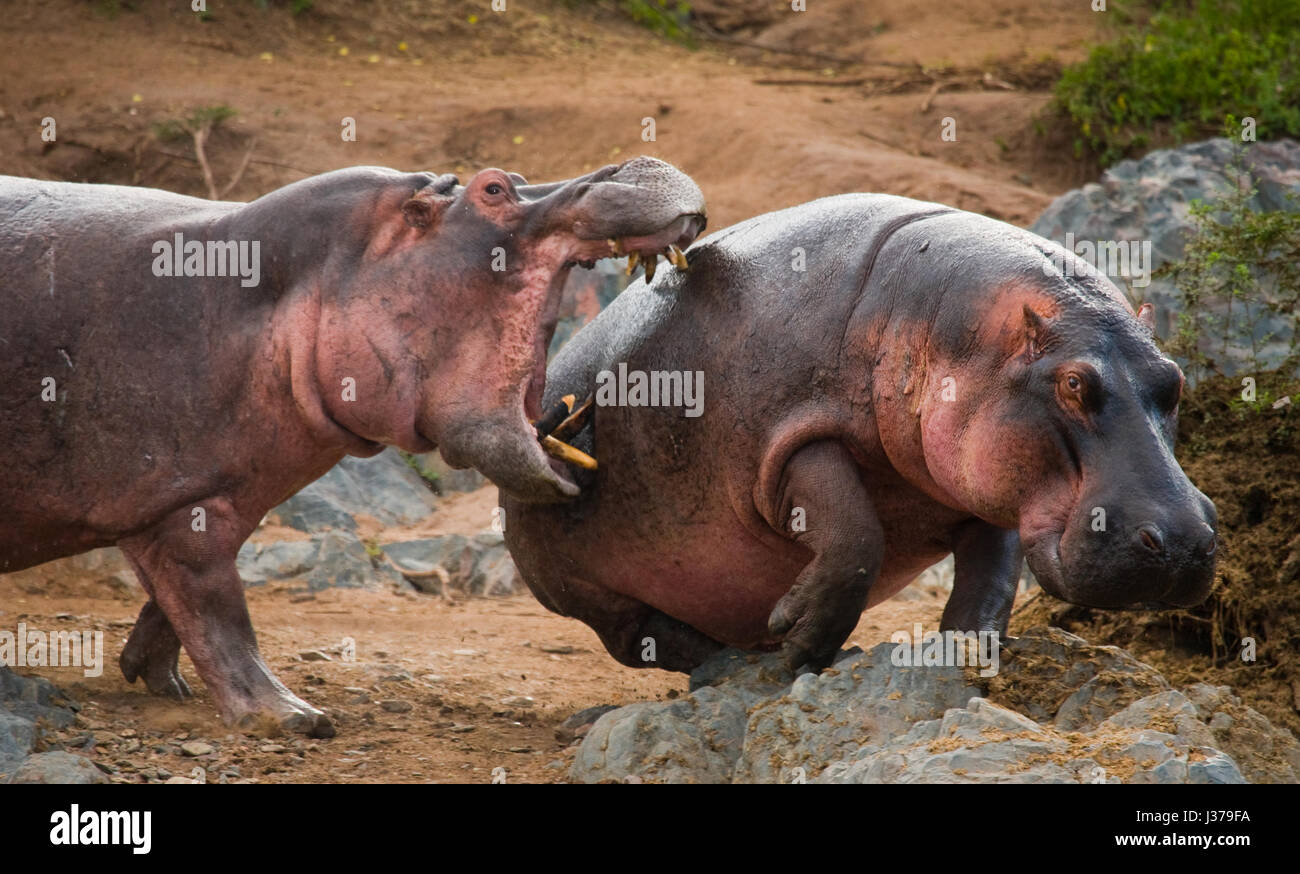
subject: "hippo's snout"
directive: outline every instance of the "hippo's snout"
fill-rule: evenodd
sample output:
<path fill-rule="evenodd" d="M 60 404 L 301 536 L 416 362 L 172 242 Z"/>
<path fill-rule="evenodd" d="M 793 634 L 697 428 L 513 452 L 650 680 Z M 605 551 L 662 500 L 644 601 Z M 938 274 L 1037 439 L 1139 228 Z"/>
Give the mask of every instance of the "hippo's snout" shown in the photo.
<path fill-rule="evenodd" d="M 1095 509 L 1072 522 L 1054 549 L 1027 549 L 1032 569 L 1050 593 L 1072 603 L 1100 609 L 1167 609 L 1193 607 L 1205 601 L 1213 582 L 1218 552 L 1217 515 L 1211 501 L 1194 488 L 1194 499 L 1174 506 L 1129 508 L 1113 502 L 1103 524 Z"/>

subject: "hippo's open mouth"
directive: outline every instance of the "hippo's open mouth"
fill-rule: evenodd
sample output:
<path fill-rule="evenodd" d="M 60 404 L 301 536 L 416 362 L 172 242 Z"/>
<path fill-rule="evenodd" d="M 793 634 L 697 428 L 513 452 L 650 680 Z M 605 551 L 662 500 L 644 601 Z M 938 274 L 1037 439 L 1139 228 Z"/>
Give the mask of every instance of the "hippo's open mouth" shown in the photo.
<path fill-rule="evenodd" d="M 569 265 L 577 264 L 590 269 L 597 261 L 607 258 L 629 256 L 629 273 L 639 264 L 644 266 L 648 280 L 653 278 L 660 254 L 680 269 L 687 269 L 688 265 L 684 250 L 691 244 L 706 224 L 702 214 L 683 214 L 660 231 L 648 235 L 593 238 L 584 238 L 581 227 L 574 228 L 581 241 L 580 250 L 569 259 Z"/>
<path fill-rule="evenodd" d="M 595 240 L 579 238 L 578 245 L 553 280 L 555 287 L 547 297 L 548 302 L 537 331 L 534 354 L 534 368 L 523 390 L 524 416 L 531 423 L 536 423 L 542 414 L 541 403 L 545 388 L 548 349 L 558 323 L 563 284 L 571 267 L 578 264 L 590 270 L 597 261 L 627 255 L 629 259 L 629 274 L 639 264 L 644 266 L 647 281 L 653 279 L 658 258 L 661 254 L 680 271 L 689 267 L 685 252 L 705 225 L 703 214 L 682 214 L 658 232 L 642 235 L 626 235 Z M 546 450 L 554 456 L 566 457 L 553 441 L 547 441 Z"/>

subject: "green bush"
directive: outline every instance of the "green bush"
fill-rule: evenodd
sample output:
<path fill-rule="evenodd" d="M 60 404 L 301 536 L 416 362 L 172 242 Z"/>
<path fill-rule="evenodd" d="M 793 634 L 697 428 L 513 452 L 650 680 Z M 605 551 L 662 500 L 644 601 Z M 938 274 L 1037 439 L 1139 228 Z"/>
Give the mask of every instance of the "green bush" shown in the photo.
<path fill-rule="evenodd" d="M 1228 170 L 1235 183 L 1216 203 L 1193 202 L 1190 212 L 1194 228 L 1180 260 L 1162 267 L 1156 274 L 1168 276 L 1179 291 L 1180 311 L 1176 334 L 1171 340 L 1168 350 L 1183 362 L 1190 378 L 1199 379 L 1220 369 L 1236 349 L 1249 352 L 1240 358 L 1258 374 L 1267 364 L 1260 359 L 1261 348 L 1276 337 L 1262 328 L 1266 320 L 1287 325 L 1288 356 L 1281 362 L 1267 362 L 1284 374 L 1300 371 L 1300 203 L 1295 203 L 1295 211 L 1255 211 L 1250 204 L 1256 193 L 1244 159 L 1245 148 L 1238 144 Z M 1236 124 L 1230 117 L 1229 129 Z"/>
<path fill-rule="evenodd" d="M 681 0 L 613 0 L 613 6 L 639 24 L 662 36 L 685 45 L 694 45 L 694 40 L 690 28 L 691 8 L 688 2 Z M 581 4 L 594 5 L 608 5 L 600 0 L 565 0 L 571 7 Z"/>
<path fill-rule="evenodd" d="M 1114 41 L 1094 47 L 1086 61 L 1065 70 L 1056 87 L 1056 102 L 1077 128 L 1076 153 L 1093 152 L 1104 167 L 1150 145 L 1153 132 L 1165 133 L 1178 142 L 1215 133 L 1226 115 L 1255 118 L 1260 139 L 1300 135 L 1300 0 L 1163 0 L 1144 6 L 1111 0 L 1117 28 Z M 1144 24 L 1139 20 L 1147 11 L 1151 13 Z"/>

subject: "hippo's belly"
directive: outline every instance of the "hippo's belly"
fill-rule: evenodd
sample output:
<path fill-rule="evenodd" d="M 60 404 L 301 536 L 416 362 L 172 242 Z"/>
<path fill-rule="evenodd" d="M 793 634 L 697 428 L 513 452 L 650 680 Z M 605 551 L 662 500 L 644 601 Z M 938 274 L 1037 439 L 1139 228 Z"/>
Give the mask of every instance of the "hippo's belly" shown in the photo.
<path fill-rule="evenodd" d="M 585 562 L 584 580 L 650 605 L 725 644 L 751 650 L 772 642 L 767 632 L 768 619 L 778 600 L 790 590 L 813 553 L 791 541 L 769 543 L 758 539 L 733 517 L 723 522 L 685 527 L 661 541 L 653 553 L 631 546 L 639 541 L 613 537 L 601 542 L 629 544 L 628 551 L 620 555 L 618 548 L 594 561 Z M 919 573 L 948 554 L 948 549 L 936 545 L 937 532 L 918 532 L 910 518 L 895 526 L 885 519 L 887 537 L 881 575 L 869 593 L 868 609 L 888 599 L 913 581 Z"/>

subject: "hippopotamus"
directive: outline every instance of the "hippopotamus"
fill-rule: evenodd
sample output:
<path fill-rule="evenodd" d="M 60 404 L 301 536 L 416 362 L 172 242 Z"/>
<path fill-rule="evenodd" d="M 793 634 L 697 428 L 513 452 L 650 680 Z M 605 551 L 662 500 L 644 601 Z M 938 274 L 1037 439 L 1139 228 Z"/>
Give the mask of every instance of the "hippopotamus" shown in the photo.
<path fill-rule="evenodd" d="M 538 417 L 547 348 L 570 267 L 628 251 L 652 259 L 690 243 L 705 223 L 704 199 L 693 180 L 666 163 L 643 156 L 566 181 L 531 186 L 518 174 L 487 168 L 462 185 L 454 175 L 359 166 L 307 178 L 246 204 L 208 201 L 155 190 L 0 177 L 0 272 L 6 316 L 0 326 L 0 442 L 7 456 L 0 487 L 0 573 L 101 547 L 119 546 L 148 596 L 119 661 L 128 681 L 142 677 L 151 692 L 181 697 L 190 692 L 176 665 L 183 645 L 227 724 L 276 720 L 285 727 L 322 737 L 335 731 L 324 713 L 289 692 L 260 656 L 236 566 L 237 551 L 266 513 L 348 455 L 370 457 L 389 445 L 417 454 L 438 448 L 453 467 L 474 467 L 521 501 L 555 501 L 577 493 L 575 483 L 549 465 L 530 421 Z"/>
<path fill-rule="evenodd" d="M 819 669 L 832 660 L 866 609 L 886 600 L 947 554 L 955 556 L 955 582 L 941 619 L 941 631 L 1005 634 L 1024 556 L 1045 592 L 1072 603 L 1102 608 L 1173 608 L 1202 602 L 1215 569 L 1216 515 L 1212 502 L 1189 481 L 1172 454 L 1183 373 L 1154 343 L 1151 310 L 1134 311 L 1116 285 L 1060 246 L 1002 222 L 933 203 L 877 194 L 834 196 L 751 219 L 698 241 L 685 255 L 688 269 L 636 282 L 568 343 L 550 364 L 543 409 L 567 395 L 595 400 L 572 445 L 596 460 L 595 470 L 573 469 L 582 494 L 568 503 L 529 506 L 503 495 L 505 538 L 526 583 L 546 608 L 589 624 L 615 659 L 628 666 L 690 671 L 721 646 L 778 650 L 792 670 Z"/>

